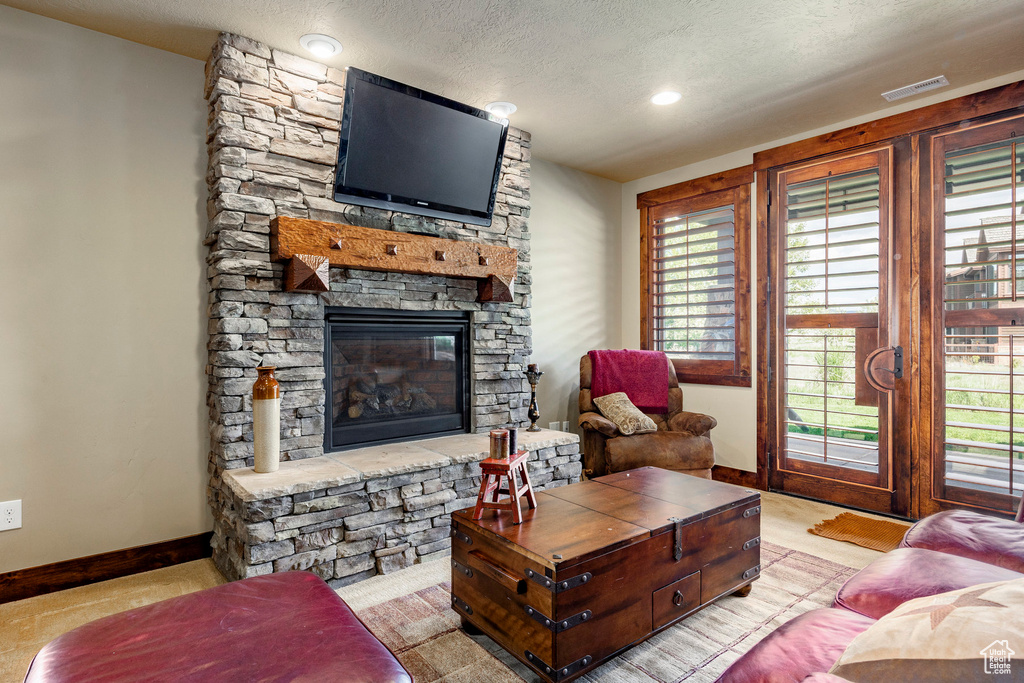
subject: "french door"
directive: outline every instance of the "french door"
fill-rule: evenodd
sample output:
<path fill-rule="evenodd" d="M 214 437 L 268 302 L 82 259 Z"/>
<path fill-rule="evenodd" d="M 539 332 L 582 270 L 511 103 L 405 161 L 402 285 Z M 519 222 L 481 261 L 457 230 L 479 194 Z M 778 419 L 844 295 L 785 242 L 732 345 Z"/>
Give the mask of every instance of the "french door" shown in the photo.
<path fill-rule="evenodd" d="M 1005 514 L 1014 512 L 1024 489 L 1024 115 L 908 135 L 885 146 L 768 170 L 768 186 L 768 400 L 766 429 L 770 488 L 867 509 L 919 517 L 947 508 L 972 507 Z"/>
<path fill-rule="evenodd" d="M 893 390 L 900 375 L 901 351 L 894 336 L 892 202 L 893 148 L 884 147 L 839 158 L 789 167 L 770 173 L 770 227 L 771 279 L 769 348 L 772 444 L 770 486 L 775 489 L 879 511 L 893 511 L 894 491 L 892 434 L 893 420 Z"/>
<path fill-rule="evenodd" d="M 922 210 L 931 226 L 930 257 L 923 272 L 931 286 L 923 306 L 925 330 L 922 361 L 931 371 L 923 376 L 923 416 L 931 428 L 922 443 L 920 515 L 957 505 L 1012 513 L 1024 487 L 1024 197 L 1024 116 L 1011 119 L 933 135 L 923 139 L 922 178 L 931 177 L 922 197 Z"/>

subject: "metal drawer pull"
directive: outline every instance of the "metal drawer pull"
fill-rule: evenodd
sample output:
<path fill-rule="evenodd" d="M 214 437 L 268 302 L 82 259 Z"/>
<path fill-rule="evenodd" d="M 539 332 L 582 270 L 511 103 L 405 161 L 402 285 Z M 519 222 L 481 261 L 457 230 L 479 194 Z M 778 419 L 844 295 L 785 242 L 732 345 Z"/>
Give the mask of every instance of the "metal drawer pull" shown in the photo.
<path fill-rule="evenodd" d="M 678 589 L 674 594 L 672 602 L 676 607 L 682 606 L 684 600 L 684 596 Z"/>

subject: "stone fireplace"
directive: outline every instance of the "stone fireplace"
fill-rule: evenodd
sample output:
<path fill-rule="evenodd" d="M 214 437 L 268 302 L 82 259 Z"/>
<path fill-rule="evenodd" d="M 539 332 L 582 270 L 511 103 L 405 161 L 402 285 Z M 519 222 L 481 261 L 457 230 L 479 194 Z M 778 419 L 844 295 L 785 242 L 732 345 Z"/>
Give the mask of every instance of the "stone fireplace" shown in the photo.
<path fill-rule="evenodd" d="M 231 579 L 293 569 L 309 569 L 338 586 L 447 552 L 450 512 L 473 503 L 488 428 L 525 424 L 529 388 L 523 375 L 531 347 L 529 229 L 530 135 L 510 127 L 492 225 L 478 226 L 338 203 L 331 200 L 345 73 L 235 35 L 221 34 L 207 63 L 209 227 L 206 237 L 209 286 L 208 400 L 211 436 L 209 499 L 214 518 L 214 560 Z M 330 290 L 321 294 L 284 292 L 284 264 L 270 260 L 270 223 L 278 215 L 512 247 L 518 251 L 518 269 L 511 303 L 478 303 L 476 282 L 462 278 L 330 268 Z M 258 365 L 276 365 L 282 393 L 281 470 L 269 475 L 253 474 L 251 389 Z M 522 440 L 530 454 L 530 473 L 537 488 L 573 482 L 580 474 L 578 437 L 545 430 Z M 395 336 L 361 340 L 331 331 L 330 320 L 341 314 L 390 323 L 414 352 L 401 360 Z M 416 422 L 437 417 L 417 441 L 357 448 L 371 440 L 387 442 L 416 436 Z M 431 319 L 442 330 L 432 336 L 403 327 L 406 322 Z M 343 355 L 342 371 L 324 363 Z"/>

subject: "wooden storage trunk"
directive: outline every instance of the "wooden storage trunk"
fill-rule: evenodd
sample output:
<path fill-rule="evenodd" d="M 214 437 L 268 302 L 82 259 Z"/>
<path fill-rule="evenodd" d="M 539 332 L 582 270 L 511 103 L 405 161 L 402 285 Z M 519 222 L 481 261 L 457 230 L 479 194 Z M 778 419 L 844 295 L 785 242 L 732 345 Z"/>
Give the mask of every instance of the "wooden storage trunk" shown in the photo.
<path fill-rule="evenodd" d="M 524 512 L 524 523 L 514 526 L 510 514 L 487 511 L 481 520 L 472 521 L 472 508 L 456 512 L 452 521 L 452 603 L 468 626 L 476 627 L 547 679 L 558 682 L 575 677 L 713 601 L 747 586 L 760 575 L 760 495 L 755 491 L 655 468 L 642 468 L 538 493 L 538 509 Z"/>

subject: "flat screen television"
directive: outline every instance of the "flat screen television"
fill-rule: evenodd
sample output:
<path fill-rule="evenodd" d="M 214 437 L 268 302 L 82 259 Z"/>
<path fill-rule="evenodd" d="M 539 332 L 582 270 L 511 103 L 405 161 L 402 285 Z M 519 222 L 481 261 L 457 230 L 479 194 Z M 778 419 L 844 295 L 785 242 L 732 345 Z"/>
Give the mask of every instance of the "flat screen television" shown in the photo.
<path fill-rule="evenodd" d="M 481 225 L 490 225 L 509 122 L 484 111 L 350 66 L 347 72 L 335 185 L 335 201 Z"/>

